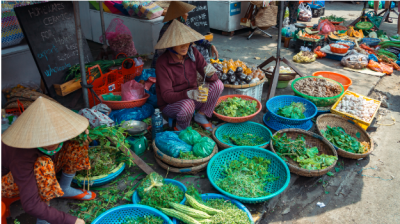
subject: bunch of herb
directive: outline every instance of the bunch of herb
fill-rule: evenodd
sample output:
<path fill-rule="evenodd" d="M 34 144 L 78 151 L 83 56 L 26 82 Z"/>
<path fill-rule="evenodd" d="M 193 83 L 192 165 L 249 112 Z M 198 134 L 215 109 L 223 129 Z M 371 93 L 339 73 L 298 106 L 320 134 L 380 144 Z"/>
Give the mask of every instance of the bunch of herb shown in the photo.
<path fill-rule="evenodd" d="M 116 142 L 116 147 L 118 148 L 122 146 L 129 148 L 129 144 L 126 140 L 126 138 L 124 134 L 125 129 L 119 126 L 109 127 L 107 125 L 103 125 L 93 128 L 89 127 L 88 130 L 89 130 L 89 134 L 88 135 L 84 132 L 79 135 L 73 139 L 81 143 L 82 145 L 86 140 L 89 136 L 92 140 L 96 140 L 100 142 L 100 146 L 110 146 L 111 144 L 109 138 Z"/>
<path fill-rule="evenodd" d="M 145 215 L 147 216 L 135 218 L 131 217 L 125 218 L 125 220 L 120 224 L 162 224 L 165 222 L 159 217 L 158 217 L 151 215 Z"/>
<path fill-rule="evenodd" d="M 203 200 L 202 200 L 200 192 L 195 188 L 193 183 L 187 187 L 187 189 L 186 194 L 187 194 L 195 198 L 198 202 L 203 203 Z"/>
<path fill-rule="evenodd" d="M 209 137 L 211 137 L 211 132 L 207 130 L 206 130 L 196 123 L 194 121 L 192 124 L 191 122 L 192 129 L 198 132 L 199 133 Z"/>
<path fill-rule="evenodd" d="M 144 122 L 148 125 L 150 125 L 148 126 L 152 125 L 152 121 L 150 116 L 149 118 L 144 119 L 143 122 Z"/>
<path fill-rule="evenodd" d="M 251 159 L 248 158 L 242 154 L 239 158 L 239 160 L 235 160 L 231 161 L 229 165 L 222 166 L 223 172 L 222 171 L 223 178 L 216 181 L 217 186 L 218 186 L 223 190 L 234 195 L 249 198 L 254 198 L 266 196 L 271 193 L 265 191 L 264 189 L 268 182 L 272 182 L 278 179 L 268 172 L 268 168 L 270 163 L 270 160 L 260 157 L 256 157 L 256 156 Z"/>
<path fill-rule="evenodd" d="M 339 17 L 335 15 L 331 15 L 326 17 L 321 17 L 320 19 L 321 21 L 327 19 L 330 21 L 337 22 L 344 22 L 345 20 L 345 18 L 343 17 Z"/>
<path fill-rule="evenodd" d="M 212 224 L 213 223 L 218 224 L 222 223 L 237 224 L 242 224 L 251 223 L 246 213 L 235 205 L 231 203 L 231 202 L 224 199 L 213 199 L 206 201 L 204 204 L 209 207 L 223 211 L 223 213 L 218 213 L 210 218 Z"/>
<path fill-rule="evenodd" d="M 322 135 L 330 142 L 335 145 L 335 146 L 344 150 L 351 153 L 363 154 L 368 152 L 369 148 L 360 143 L 357 139 L 346 133 L 344 129 L 341 127 L 330 127 L 328 124 L 326 130 L 321 130 Z M 359 132 L 356 134 L 358 138 L 360 138 L 360 134 Z"/>
<path fill-rule="evenodd" d="M 319 151 L 317 147 L 307 148 L 306 146 L 306 142 L 303 136 L 299 135 L 295 140 L 290 139 L 285 132 L 281 137 L 281 133 L 277 133 L 272 139 L 275 150 L 277 155 L 281 157 L 284 161 L 288 161 L 286 157 L 287 155 L 296 162 L 298 162 L 301 168 L 312 170 L 317 170 L 324 169 L 335 163 L 338 157 L 334 156 L 330 156 L 325 154 L 319 155 Z"/>
<path fill-rule="evenodd" d="M 264 137 L 257 136 L 253 134 L 247 133 L 244 133 L 240 134 L 224 134 L 222 140 L 226 143 L 235 145 L 240 146 L 252 146 L 261 145 L 267 142 L 266 141 L 264 138 Z"/>
<path fill-rule="evenodd" d="M 283 108 L 279 108 L 277 112 L 278 115 L 288 118 L 297 119 L 304 119 L 305 117 L 304 113 L 305 109 L 305 108 L 304 104 L 300 102 L 296 103 L 297 102 L 292 102 L 291 105 L 285 106 Z"/>
<path fill-rule="evenodd" d="M 232 97 L 234 98 L 227 98 L 227 100 L 223 101 L 221 101 L 219 105 L 215 108 L 216 113 L 226 116 L 231 117 L 243 117 L 248 116 L 254 114 L 257 110 L 257 101 L 253 100 L 246 100 L 236 97 Z"/>
<path fill-rule="evenodd" d="M 186 152 L 180 152 L 179 159 L 188 160 L 193 160 L 202 159 L 202 157 L 196 156 L 193 154 L 193 151 L 190 151 Z"/>

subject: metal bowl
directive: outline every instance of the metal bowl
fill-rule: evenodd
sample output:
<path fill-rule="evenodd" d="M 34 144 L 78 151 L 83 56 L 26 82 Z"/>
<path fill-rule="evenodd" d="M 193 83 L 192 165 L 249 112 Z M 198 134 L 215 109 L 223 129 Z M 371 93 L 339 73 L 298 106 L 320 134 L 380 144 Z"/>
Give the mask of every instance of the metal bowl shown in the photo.
<path fill-rule="evenodd" d="M 305 28 L 308 26 L 305 24 L 300 23 L 296 23 L 294 24 L 296 28 Z"/>
<path fill-rule="evenodd" d="M 125 128 L 127 132 L 131 135 L 135 135 L 141 133 L 142 133 L 147 130 L 148 126 L 145 122 L 133 120 L 129 120 L 131 121 L 126 121 L 122 124 L 122 128 Z"/>

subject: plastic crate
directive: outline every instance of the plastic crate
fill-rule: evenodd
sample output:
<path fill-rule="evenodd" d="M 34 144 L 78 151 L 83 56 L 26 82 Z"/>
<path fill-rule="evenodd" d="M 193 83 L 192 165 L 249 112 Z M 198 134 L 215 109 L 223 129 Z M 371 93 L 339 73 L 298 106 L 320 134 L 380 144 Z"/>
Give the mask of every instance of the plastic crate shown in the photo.
<path fill-rule="evenodd" d="M 244 95 L 252 97 L 256 99 L 261 102 L 263 90 L 263 87 L 265 82 L 262 83 L 256 86 L 243 89 L 239 89 L 229 88 L 225 87 L 221 95 L 221 96 L 230 95 Z"/>
<path fill-rule="evenodd" d="M 336 114 L 349 119 L 361 127 L 365 130 L 369 127 L 373 120 L 376 115 L 376 114 L 379 109 L 381 102 L 381 101 L 376 100 L 347 90 L 332 107 L 331 109 L 331 113 Z M 353 95 L 357 97 L 359 97 L 361 96 L 368 101 L 373 100 L 378 106 L 371 119 L 369 122 L 366 122 L 351 114 L 342 112 L 335 109 L 339 103 L 345 95 Z"/>
<path fill-rule="evenodd" d="M 123 83 L 124 78 L 123 75 L 118 73 L 118 70 L 113 70 L 107 73 L 103 74 L 99 65 L 95 65 L 95 66 L 89 68 L 88 70 L 89 76 L 90 76 L 93 69 L 96 68 L 98 69 L 101 75 L 100 78 L 95 79 L 91 85 L 93 85 L 93 89 L 95 93 L 99 96 L 103 94 L 114 92 L 121 92 L 121 86 Z M 93 96 L 92 92 L 88 89 L 89 106 L 92 107 L 100 103 L 100 101 L 94 96 Z"/>
<path fill-rule="evenodd" d="M 295 50 L 296 54 L 298 52 L 300 52 L 300 47 L 302 46 L 310 48 L 311 50 L 312 51 L 319 46 L 321 46 L 321 49 L 325 44 L 325 40 L 323 39 L 317 42 L 308 41 L 300 40 L 302 39 L 297 39 L 296 41 Z"/>
<path fill-rule="evenodd" d="M 6 114 L 12 114 L 16 116 L 17 116 L 21 115 L 24 111 L 24 107 L 22 103 L 21 103 L 18 98 L 17 101 L 18 108 L 14 108 L 6 109 L 5 108 Z"/>
<path fill-rule="evenodd" d="M 136 65 L 133 59 L 129 58 L 128 58 L 124 60 L 121 65 L 121 68 L 117 70 L 118 74 L 124 75 L 123 76 L 123 83 L 125 83 L 128 81 L 132 80 L 136 77 L 141 75 L 143 70 L 143 65 L 137 66 Z M 128 66 L 131 65 L 131 67 Z M 125 68 L 128 67 L 130 68 Z M 131 63 L 133 64 L 130 64 Z"/>

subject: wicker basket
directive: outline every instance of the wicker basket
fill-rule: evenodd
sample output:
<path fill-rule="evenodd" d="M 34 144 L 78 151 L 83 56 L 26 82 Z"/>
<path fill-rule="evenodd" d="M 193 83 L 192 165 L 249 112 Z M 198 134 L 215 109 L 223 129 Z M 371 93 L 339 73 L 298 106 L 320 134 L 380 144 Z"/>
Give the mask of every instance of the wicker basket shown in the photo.
<path fill-rule="evenodd" d="M 253 114 L 248 116 L 242 117 L 230 117 L 219 114 L 215 112 L 215 109 L 212 113 L 220 119 L 227 122 L 234 123 L 239 123 L 248 121 L 255 117 L 261 110 L 262 108 L 261 102 L 256 99 L 252 97 L 244 95 L 232 94 L 234 95 L 231 95 L 221 96 L 218 100 L 215 107 L 216 107 L 222 102 L 220 101 L 225 101 L 226 99 L 236 97 L 246 100 L 253 100 L 257 101 L 257 106 L 258 110 Z"/>
<path fill-rule="evenodd" d="M 265 78 L 255 83 L 248 84 L 242 85 L 238 85 L 224 84 L 224 87 L 228 88 L 239 89 L 249 88 L 252 87 L 257 86 L 267 81 L 267 79 Z"/>
<path fill-rule="evenodd" d="M 370 143 L 370 148 L 369 152 L 362 154 L 351 153 L 339 148 L 332 144 L 337 151 L 338 155 L 345 158 L 356 159 L 363 158 L 369 156 L 373 152 L 374 146 L 372 138 L 369 135 L 364 129 L 357 125 L 352 121 L 338 115 L 332 114 L 325 114 L 318 117 L 316 123 L 319 134 L 326 139 L 322 134 L 320 130 L 326 130 L 328 125 L 332 127 L 342 127 L 346 132 L 348 134 L 357 139 L 358 139 L 362 142 L 364 141 Z M 360 132 L 360 139 L 355 135 Z"/>
<path fill-rule="evenodd" d="M 180 167 L 173 167 L 168 165 L 164 163 L 156 156 L 154 156 L 155 159 L 158 165 L 159 165 L 164 169 L 170 172 L 176 173 L 193 174 L 197 174 L 197 173 L 206 169 L 208 164 L 208 161 L 204 163 L 197 166 L 184 168 Z"/>
<path fill-rule="evenodd" d="M 129 108 L 140 107 L 144 105 L 150 96 L 148 93 L 145 93 L 145 96 L 142 98 L 137 100 L 127 101 L 104 101 L 102 94 L 99 98 L 103 101 L 101 102 L 105 104 L 110 108 L 116 110 Z M 117 95 L 121 95 L 121 92 L 115 92 L 112 94 Z"/>
<path fill-rule="evenodd" d="M 212 153 L 207 157 L 201 159 L 193 160 L 187 160 L 175 158 L 169 156 L 165 154 L 158 149 L 155 143 L 154 139 L 152 144 L 155 157 L 167 164 L 176 167 L 187 168 L 191 167 L 195 167 L 208 162 L 217 152 L 218 154 L 218 149 L 217 144 L 216 144 Z M 201 137 L 205 137 L 206 136 L 200 133 Z"/>
<path fill-rule="evenodd" d="M 298 129 L 284 129 L 275 133 L 274 136 L 278 133 L 282 134 L 285 133 L 290 138 L 294 140 L 299 136 L 297 135 L 303 135 L 306 142 L 307 147 L 317 147 L 319 151 L 319 155 L 323 154 L 336 156 L 337 158 L 337 153 L 332 144 L 330 144 L 327 140 L 322 137 L 311 132 Z M 287 161 L 286 162 L 291 172 L 301 176 L 311 177 L 315 177 L 324 175 L 335 167 L 337 160 L 332 165 L 327 168 L 320 170 L 309 170 L 301 168 L 298 163 L 294 161 L 290 158 L 286 157 Z M 271 142 L 270 147 L 273 152 L 276 153 L 273 145 Z"/>

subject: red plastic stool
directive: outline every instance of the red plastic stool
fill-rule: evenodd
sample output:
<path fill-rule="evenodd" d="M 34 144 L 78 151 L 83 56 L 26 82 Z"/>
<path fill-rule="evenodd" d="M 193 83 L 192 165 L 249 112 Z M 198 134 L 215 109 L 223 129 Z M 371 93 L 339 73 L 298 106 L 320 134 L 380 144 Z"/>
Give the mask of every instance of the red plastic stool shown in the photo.
<path fill-rule="evenodd" d="M 5 219 L 6 221 L 6 218 L 10 216 L 10 212 L 9 208 L 12 203 L 21 199 L 19 198 L 21 197 L 7 198 L 2 197 L 1 199 L 2 203 L 2 224 Z M 4 223 L 6 223 L 5 221 Z"/>
<path fill-rule="evenodd" d="M 6 210 L 6 206 L 2 201 L 1 206 L 1 223 L 7 223 L 5 214 Z"/>

